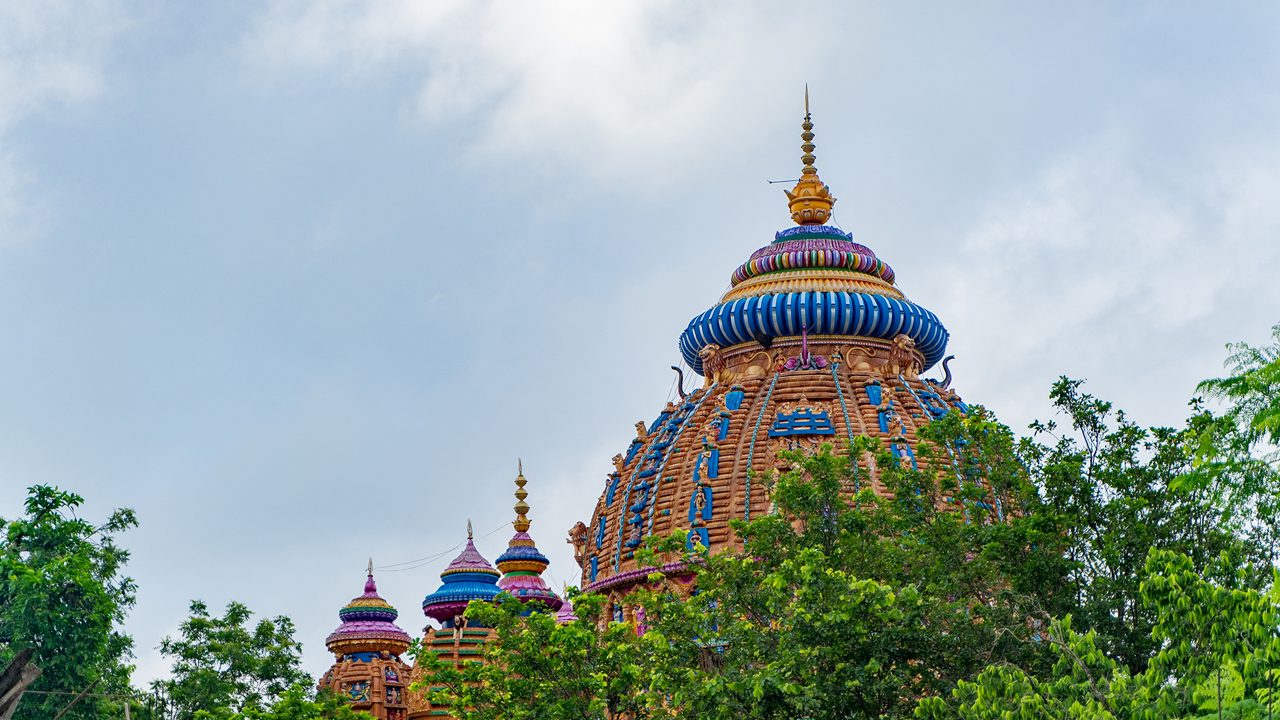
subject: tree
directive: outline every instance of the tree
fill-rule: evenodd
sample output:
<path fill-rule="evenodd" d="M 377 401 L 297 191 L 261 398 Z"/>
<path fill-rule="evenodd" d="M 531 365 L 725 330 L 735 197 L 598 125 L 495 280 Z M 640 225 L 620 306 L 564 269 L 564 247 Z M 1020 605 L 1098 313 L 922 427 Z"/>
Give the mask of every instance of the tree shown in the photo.
<path fill-rule="evenodd" d="M 1194 479 L 1222 478 L 1230 489 L 1232 504 L 1245 509 L 1248 519 L 1244 527 L 1247 542 L 1265 553 L 1261 565 L 1275 565 L 1280 559 L 1280 324 L 1273 328 L 1274 345 L 1257 348 L 1242 343 L 1229 345 L 1230 355 L 1227 363 L 1235 372 L 1231 376 L 1204 381 L 1197 389 L 1228 404 L 1224 413 L 1216 415 L 1202 409 L 1196 420 L 1198 439 L 1195 455 L 1198 471 Z"/>
<path fill-rule="evenodd" d="M 1018 511 L 1031 490 L 1013 452 L 1009 432 L 980 412 L 968 417 L 953 415 L 922 430 L 918 465 L 902 463 L 870 440 L 860 439 L 854 451 L 873 450 L 881 481 L 894 495 L 888 500 L 864 488 L 851 502 L 845 492 L 867 474 L 847 457 L 825 448 L 814 456 L 786 454 L 793 468 L 775 479 L 771 491 L 776 513 L 736 526 L 743 552 L 685 559 L 693 568 L 697 594 L 685 601 L 676 582 L 662 577 L 651 591 L 638 593 L 651 634 L 659 635 L 647 682 L 651 694 L 668 699 L 691 718 L 859 718 L 910 717 L 917 698 L 941 693 L 993 661 L 1034 667 L 1045 662 L 1040 648 L 1026 642 L 1048 607 L 1057 607 L 1063 572 L 1055 529 Z M 684 545 L 678 537 L 655 548 L 672 553 Z"/>
<path fill-rule="evenodd" d="M 1228 377 L 1206 380 L 1199 385 L 1199 390 L 1232 403 L 1225 417 L 1238 424 L 1251 440 L 1268 440 L 1273 448 L 1280 445 L 1280 323 L 1271 329 L 1275 344 L 1257 348 L 1244 343 L 1227 345 L 1231 354 L 1226 362 L 1236 373 Z"/>
<path fill-rule="evenodd" d="M 1068 414 L 1080 441 L 1061 439 L 1051 448 L 1024 442 L 1024 450 L 1049 508 L 1080 526 L 1067 551 L 1076 568 L 1072 577 L 1079 599 L 1078 615 L 1053 621 L 1044 638 L 1057 660 L 1049 676 L 1040 676 L 1014 664 L 992 664 L 973 681 L 961 681 L 948 700 L 938 697 L 922 700 L 916 715 L 923 720 L 964 720 L 1048 718 L 1109 718 L 1274 720 L 1280 710 L 1280 580 L 1276 573 L 1280 491 L 1280 328 L 1274 328 L 1277 344 L 1265 348 L 1231 345 L 1233 375 L 1204 382 L 1198 388 L 1227 403 L 1220 415 L 1193 398 L 1193 413 L 1184 430 L 1139 429 L 1105 403 L 1080 392 L 1078 382 L 1062 379 L 1054 388 L 1055 403 Z M 1052 424 L 1040 424 L 1037 432 L 1052 435 Z M 1087 633 L 1072 629 L 1083 618 Z"/>
<path fill-rule="evenodd" d="M 1152 636 L 1155 612 L 1141 603 L 1140 586 L 1144 564 L 1151 548 L 1171 550 L 1185 554 L 1202 570 L 1223 551 L 1239 552 L 1249 559 L 1262 560 L 1258 545 L 1241 542 L 1258 508 L 1240 500 L 1238 480 L 1223 472 L 1210 472 L 1195 457 L 1205 426 L 1217 426 L 1211 416 L 1196 404 L 1196 413 L 1182 429 L 1140 427 L 1110 403 L 1082 391 L 1082 382 L 1062 377 L 1053 385 L 1050 395 L 1056 409 L 1066 416 L 1068 432 L 1062 433 L 1054 421 L 1033 423 L 1034 437 L 1020 442 L 1019 453 L 1038 489 L 1039 499 L 1030 511 L 1061 528 L 1066 542 L 1065 557 L 1070 563 L 1069 586 L 1075 597 L 1053 614 L 1061 617 L 1070 611 L 1077 626 L 1096 631 L 1096 645 L 1135 672 L 1141 672 L 1159 645 Z"/>
<path fill-rule="evenodd" d="M 1159 647 L 1144 671 L 1135 674 L 1099 649 L 1094 632 L 1082 634 L 1072 629 L 1070 617 L 1053 623 L 1045 638 L 1057 660 L 1050 678 L 1042 680 L 1013 665 L 990 666 L 973 681 L 960 681 L 948 700 L 938 697 L 921 700 L 915 716 L 921 720 L 1104 720 L 1131 718 L 1158 720 L 1273 720 L 1280 711 L 1280 596 L 1273 578 L 1269 592 L 1250 587 L 1253 571 L 1225 553 L 1215 560 L 1209 574 L 1197 571 L 1190 556 L 1156 549 L 1145 563 L 1142 600 L 1156 618 L 1152 631 Z"/>
<path fill-rule="evenodd" d="M 520 602 L 504 592 L 496 605 L 473 602 L 466 612 L 469 627 L 491 627 L 495 632 L 485 652 L 486 663 L 469 663 L 460 668 L 441 662 L 436 664 L 428 681 L 419 690 L 429 690 L 433 704 L 451 707 L 454 715 L 472 720 L 547 720 L 552 718 L 607 719 L 624 717 L 633 720 L 662 716 L 653 714 L 642 685 L 644 666 L 652 660 L 651 644 L 626 624 L 604 622 L 602 596 L 577 596 L 575 611 L 580 620 L 561 625 L 550 613 L 531 612 Z M 429 662 L 429 650 L 418 661 Z"/>
<path fill-rule="evenodd" d="M 233 720 L 368 720 L 369 714 L 352 710 L 348 702 L 327 691 L 314 692 L 308 683 L 298 683 L 285 690 L 269 708 L 265 709 L 250 707 L 242 712 L 231 716 Z"/>
<path fill-rule="evenodd" d="M 311 678 L 299 668 L 301 645 L 294 638 L 294 623 L 286 616 L 260 620 L 256 625 L 250 626 L 251 611 L 242 603 L 230 602 L 222 618 L 211 616 L 205 603 L 196 599 L 190 606 L 190 617 L 181 624 L 179 638 L 164 637 L 160 646 L 162 654 L 173 659 L 172 678 L 153 684 L 167 708 L 160 716 L 185 720 L 192 718 L 231 718 L 235 713 L 263 712 L 293 686 L 310 684 Z"/>
<path fill-rule="evenodd" d="M 104 522 L 96 525 L 77 516 L 83 497 L 51 486 L 37 485 L 29 488 L 23 517 L 0 522 L 0 666 L 24 648 L 34 648 L 33 662 L 44 671 L 30 690 L 51 694 L 26 694 L 14 717 L 31 720 L 51 718 L 79 692 L 93 685 L 94 693 L 127 693 L 131 639 L 118 629 L 128 608 L 134 604 L 136 584 L 122 572 L 130 554 L 115 543 L 120 534 L 138 524 L 134 512 L 125 508 L 112 511 Z M 112 702 L 99 697 L 84 697 L 63 718 L 96 718 L 119 712 Z"/>

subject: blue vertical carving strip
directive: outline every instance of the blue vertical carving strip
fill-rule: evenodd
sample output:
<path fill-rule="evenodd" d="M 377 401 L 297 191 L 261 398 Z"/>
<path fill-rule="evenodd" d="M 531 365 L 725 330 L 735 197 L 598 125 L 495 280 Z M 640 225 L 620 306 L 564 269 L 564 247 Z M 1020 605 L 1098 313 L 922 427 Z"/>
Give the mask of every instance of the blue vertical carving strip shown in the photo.
<path fill-rule="evenodd" d="M 615 572 L 619 570 L 626 525 L 626 509 L 630 501 L 631 492 L 641 463 L 637 463 L 636 469 L 632 473 L 631 480 L 627 483 L 622 500 L 622 510 L 617 532 L 617 540 L 615 546 L 615 555 L 613 563 L 613 569 Z"/>
<path fill-rule="evenodd" d="M 678 441 L 683 432 L 708 398 L 714 394 L 716 384 L 712 384 L 703 392 L 694 405 L 682 419 L 680 425 L 670 440 L 668 447 L 673 448 L 677 447 Z M 661 482 L 660 478 L 661 473 L 654 475 L 655 481 L 653 497 L 655 501 L 650 504 L 646 532 L 646 536 L 651 535 L 656 511 L 657 484 Z M 665 452 L 658 466 L 664 470 L 667 458 Z"/>
<path fill-rule="evenodd" d="M 833 382 L 835 385 L 845 424 L 849 444 L 848 449 L 855 482 L 855 493 L 860 490 L 860 479 L 858 468 L 857 461 L 853 454 L 854 440 L 850 418 L 847 406 L 839 380 L 837 372 L 838 363 L 833 363 L 830 365 Z"/>
<path fill-rule="evenodd" d="M 932 415 L 928 405 L 924 401 L 909 384 L 900 372 L 898 379 L 907 390 L 909 394 L 913 397 L 922 410 Z"/>
<path fill-rule="evenodd" d="M 775 372 L 754 426 L 749 447 L 746 470 L 744 505 L 744 519 L 749 521 L 751 508 L 751 475 L 755 444 L 761 423 L 769 405 L 779 374 Z"/>

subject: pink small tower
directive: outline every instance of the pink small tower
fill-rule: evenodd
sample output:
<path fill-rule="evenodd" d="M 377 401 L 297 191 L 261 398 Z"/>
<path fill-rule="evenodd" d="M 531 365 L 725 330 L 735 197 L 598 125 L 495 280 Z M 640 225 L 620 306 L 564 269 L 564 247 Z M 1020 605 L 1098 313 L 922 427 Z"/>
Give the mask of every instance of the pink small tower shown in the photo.
<path fill-rule="evenodd" d="M 538 549 L 528 532 L 531 522 L 527 516 L 529 505 L 524 501 L 528 494 L 524 487 L 527 481 L 522 472 L 522 462 L 518 462 L 518 474 L 515 481 L 517 502 L 514 507 L 516 518 L 513 524 L 516 532 L 508 544 L 508 548 L 496 561 L 497 568 L 504 574 L 498 583 L 498 587 L 528 605 L 531 610 L 545 609 L 556 613 L 565 602 L 549 588 L 541 576 L 549 564 L 549 560 Z"/>
<path fill-rule="evenodd" d="M 326 647 L 335 654 L 335 663 L 319 682 L 320 689 L 327 689 L 350 701 L 353 707 L 381 720 L 404 720 L 407 716 L 407 686 L 411 668 L 398 657 L 409 647 L 411 637 L 394 622 L 398 615 L 395 609 L 378 595 L 370 559 L 363 594 L 353 599 L 339 611 L 341 625 L 326 638 Z"/>

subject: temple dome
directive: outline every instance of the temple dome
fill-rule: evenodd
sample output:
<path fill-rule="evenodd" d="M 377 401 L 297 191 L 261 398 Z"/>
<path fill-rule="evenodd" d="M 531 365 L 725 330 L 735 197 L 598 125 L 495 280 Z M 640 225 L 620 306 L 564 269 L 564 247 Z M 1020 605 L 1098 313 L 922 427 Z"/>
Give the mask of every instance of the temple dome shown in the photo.
<path fill-rule="evenodd" d="M 398 611 L 378 595 L 370 563 L 363 593 L 353 599 L 338 612 L 342 623 L 326 639 L 326 647 L 336 655 L 377 654 L 384 652 L 397 656 L 404 652 L 410 644 L 410 636 L 394 622 L 398 616 Z"/>
<path fill-rule="evenodd" d="M 408 682 L 411 669 L 400 657 L 410 645 L 410 636 L 396 625 L 397 611 L 378 595 L 370 560 L 363 594 L 355 598 L 338 612 L 343 623 L 326 639 L 326 645 L 335 655 L 335 662 L 321 678 L 317 686 L 332 692 L 349 702 L 354 709 L 367 714 L 376 720 L 406 720 L 408 716 Z"/>
<path fill-rule="evenodd" d="M 498 581 L 501 574 L 476 550 L 471 525 L 468 520 L 466 545 L 463 550 L 447 567 L 441 574 L 442 584 L 437 590 L 424 598 L 422 605 L 424 615 L 436 620 L 446 627 L 451 627 L 455 617 L 462 615 L 471 600 L 491 601 L 499 594 Z"/>
<path fill-rule="evenodd" d="M 853 242 L 853 235 L 828 225 L 794 227 L 777 233 L 773 242 L 753 253 L 731 276 L 731 287 L 718 304 L 693 318 L 678 339 L 682 358 L 697 372 L 705 375 L 702 356 L 708 346 L 726 348 L 746 344 L 769 345 L 777 338 L 803 335 L 892 340 L 902 334 L 912 339 L 924 371 L 943 359 L 949 334 L 933 312 L 908 300 L 896 286 L 894 270 L 866 246 Z"/>
<path fill-rule="evenodd" d="M 806 100 L 802 175 L 787 198 L 796 226 L 777 232 L 772 242 L 754 252 L 730 274 L 731 287 L 716 305 L 693 318 L 678 339 L 684 361 L 705 379 L 703 386 L 669 403 L 650 421 L 636 422 L 636 436 L 624 451 L 616 455 L 589 524 L 579 523 L 570 532 L 585 591 L 624 594 L 655 569 L 638 565 L 634 554 L 646 537 L 686 530 L 689 540 L 717 552 L 737 546 L 729 524 L 732 519 L 748 520 L 770 511 L 770 498 L 761 476 L 790 465 L 777 457 L 781 450 L 813 451 L 826 442 L 846 450 L 859 435 L 880 439 L 899 462 L 914 463 L 918 429 L 940 416 L 969 409 L 950 387 L 950 371 L 942 381 L 924 379 L 919 374 L 943 360 L 949 335 L 935 313 L 907 299 L 892 268 L 865 244 L 855 242 L 852 235 L 828 223 L 834 198 L 816 172 L 812 128 Z M 862 469 L 851 493 L 865 486 L 883 496 L 891 496 L 869 458 L 859 458 Z M 1003 512 L 995 498 L 975 509 L 998 516 Z M 658 569 L 678 574 L 678 565 Z"/>

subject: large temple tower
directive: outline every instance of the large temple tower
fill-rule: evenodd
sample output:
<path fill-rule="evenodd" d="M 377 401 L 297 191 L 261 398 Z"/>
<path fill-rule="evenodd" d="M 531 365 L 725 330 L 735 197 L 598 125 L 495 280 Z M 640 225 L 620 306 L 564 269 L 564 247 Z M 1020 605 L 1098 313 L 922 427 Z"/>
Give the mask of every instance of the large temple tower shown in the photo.
<path fill-rule="evenodd" d="M 836 199 L 817 173 L 813 127 L 807 93 L 802 128 L 802 174 L 786 196 L 794 226 L 779 232 L 730 274 L 731 287 L 713 307 L 693 317 L 678 340 L 683 360 L 704 378 L 704 385 L 663 408 L 651 422 L 638 422 L 636 438 L 614 460 L 589 523 L 579 523 L 570 533 L 585 590 L 612 595 L 617 619 L 627 612 L 621 598 L 651 571 L 637 564 L 634 553 L 647 536 L 680 530 L 714 552 L 736 547 L 728 521 L 769 513 L 769 499 L 762 477 L 781 467 L 777 452 L 786 449 L 816 450 L 824 442 L 846 450 L 862 434 L 882 441 L 902 463 L 914 463 L 918 428 L 945 413 L 968 411 L 946 381 L 925 380 L 919 374 L 942 361 L 949 334 L 933 312 L 911 301 L 898 286 L 892 268 L 851 234 L 829 223 Z M 862 458 L 859 485 L 887 495 L 870 458 Z M 1003 511 L 994 497 L 973 510 L 997 516 Z M 662 570 L 679 573 L 675 564 Z"/>

